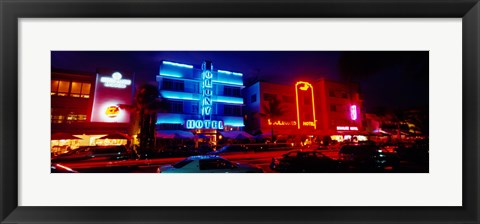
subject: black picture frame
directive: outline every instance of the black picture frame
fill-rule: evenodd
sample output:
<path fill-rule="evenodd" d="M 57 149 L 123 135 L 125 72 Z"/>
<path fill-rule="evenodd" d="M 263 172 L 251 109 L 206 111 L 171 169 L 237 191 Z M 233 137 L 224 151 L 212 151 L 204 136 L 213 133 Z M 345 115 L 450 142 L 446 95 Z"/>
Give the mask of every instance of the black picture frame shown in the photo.
<path fill-rule="evenodd" d="M 264 0 L 258 1 L 246 0 L 242 1 L 234 0 L 145 0 L 141 1 L 129 0 L 110 1 L 74 0 L 0 0 L 1 29 L 0 80 L 1 87 L 0 140 L 0 223 L 479 223 L 479 155 L 478 150 L 479 62 L 480 5 L 477 0 L 411 0 L 407 1 L 389 0 Z M 30 207 L 18 206 L 18 131 L 18 75 L 18 18 L 67 18 L 86 17 L 94 18 L 207 17 L 217 18 L 238 17 L 261 18 L 292 18 L 296 17 L 311 18 L 317 17 L 378 18 L 462 18 L 463 50 L 462 102 L 463 128 L 463 206 L 459 207 Z"/>

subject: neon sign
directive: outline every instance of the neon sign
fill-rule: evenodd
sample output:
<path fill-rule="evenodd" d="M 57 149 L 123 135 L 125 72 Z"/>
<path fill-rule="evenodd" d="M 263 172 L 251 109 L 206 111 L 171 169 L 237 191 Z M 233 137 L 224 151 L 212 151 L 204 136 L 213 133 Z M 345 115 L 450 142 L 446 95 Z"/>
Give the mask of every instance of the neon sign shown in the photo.
<path fill-rule="evenodd" d="M 168 65 L 179 67 L 185 68 L 189 68 L 190 69 L 194 67 L 191 65 L 177 63 L 168 61 L 164 61 L 161 63 Z"/>
<path fill-rule="evenodd" d="M 350 110 L 351 120 L 356 120 L 357 118 L 357 109 L 356 105 L 352 105 L 351 107 L 350 105 Z"/>
<path fill-rule="evenodd" d="M 189 129 L 204 129 L 202 128 L 209 129 L 224 129 L 224 123 L 223 121 L 211 120 L 187 120 L 186 123 L 186 128 Z"/>
<path fill-rule="evenodd" d="M 358 127 L 352 126 L 348 127 L 350 126 L 337 126 L 337 128 L 336 126 L 337 130 L 343 130 L 341 131 L 346 130 L 344 131 L 353 130 L 357 130 L 358 132 Z"/>
<path fill-rule="evenodd" d="M 105 88 L 106 87 L 117 88 L 125 88 L 129 85 L 131 85 L 132 81 L 128 79 L 122 79 L 122 77 L 121 73 L 117 72 L 112 73 L 112 77 L 101 77 L 100 82 L 104 83 Z"/>
<path fill-rule="evenodd" d="M 225 74 L 230 75 L 234 75 L 241 76 L 244 74 L 240 73 L 234 72 L 222 70 L 219 70 L 216 72 Z"/>
<path fill-rule="evenodd" d="M 109 118 L 113 118 L 117 117 L 120 113 L 120 108 L 118 106 L 112 105 L 113 106 L 109 106 L 106 110 L 105 113 Z"/>
<path fill-rule="evenodd" d="M 313 87 L 310 83 L 301 81 L 300 81 L 295 84 L 296 99 L 297 117 L 297 121 L 298 129 L 300 129 L 301 125 L 302 123 L 303 125 L 304 126 L 313 126 L 315 130 L 316 129 L 316 125 L 315 108 L 315 103 L 314 96 Z M 301 122 L 300 114 L 299 97 L 299 90 L 304 91 L 310 90 L 311 94 L 312 102 L 312 107 L 313 121 L 305 121 Z"/>
<path fill-rule="evenodd" d="M 201 113 L 202 115 L 204 120 L 211 120 L 212 110 L 213 101 L 212 100 L 213 87 L 212 82 L 213 75 L 212 70 L 214 65 L 210 62 L 205 61 L 202 65 L 202 71 L 203 69 L 202 78 L 202 93 L 201 106 L 202 104 Z"/>
<path fill-rule="evenodd" d="M 302 124 L 304 125 L 302 126 L 311 126 L 315 127 L 315 122 L 311 121 L 307 122 L 305 120 Z"/>
<path fill-rule="evenodd" d="M 283 121 L 279 120 L 272 122 L 271 123 L 271 119 L 268 119 L 268 125 L 281 126 L 291 126 L 289 125 L 296 126 L 297 124 L 297 122 L 295 121 Z"/>

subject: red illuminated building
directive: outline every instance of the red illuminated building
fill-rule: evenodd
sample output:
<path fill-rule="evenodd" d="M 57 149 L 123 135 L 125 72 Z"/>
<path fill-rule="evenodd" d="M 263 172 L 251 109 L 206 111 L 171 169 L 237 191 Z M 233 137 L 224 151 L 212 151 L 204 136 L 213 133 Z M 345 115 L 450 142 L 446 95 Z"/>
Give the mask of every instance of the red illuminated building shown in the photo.
<path fill-rule="evenodd" d="M 102 86 L 101 78 L 113 75 L 110 71 L 100 71 L 90 73 L 53 69 L 51 73 L 51 130 L 52 136 L 59 133 L 65 134 L 65 136 L 74 136 L 73 139 L 52 139 L 52 153 L 56 153 L 64 147 L 74 148 L 85 145 L 90 145 L 105 144 L 105 141 L 99 140 L 100 137 L 113 133 L 128 133 L 130 124 L 129 119 L 130 115 L 120 108 L 112 108 L 121 102 L 131 104 L 133 91 L 132 87 L 128 88 L 115 88 L 116 92 L 109 89 L 101 90 L 106 87 Z M 124 144 L 127 142 L 122 140 L 117 143 Z"/>
<path fill-rule="evenodd" d="M 282 85 L 264 82 L 258 82 L 249 87 L 244 90 L 244 96 L 246 104 L 246 128 L 252 133 L 256 134 L 261 133 L 265 136 L 270 135 L 273 126 L 274 135 L 281 137 L 304 135 L 311 136 L 332 136 L 342 139 L 350 137 L 353 135 L 361 135 L 365 131 L 362 124 L 363 118 L 363 102 L 359 94 L 359 85 L 355 83 L 345 83 L 324 79 L 310 82 L 306 81 L 299 81 L 295 82 L 290 85 Z M 269 113 L 272 99 L 278 101 L 281 115 Z"/>

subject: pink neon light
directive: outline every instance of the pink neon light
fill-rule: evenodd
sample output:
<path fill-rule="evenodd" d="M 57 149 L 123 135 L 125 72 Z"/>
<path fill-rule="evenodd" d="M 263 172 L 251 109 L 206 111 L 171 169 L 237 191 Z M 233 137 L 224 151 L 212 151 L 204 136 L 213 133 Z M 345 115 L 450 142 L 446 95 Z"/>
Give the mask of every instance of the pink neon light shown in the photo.
<path fill-rule="evenodd" d="M 351 115 L 351 119 L 354 120 L 358 119 L 357 118 L 357 109 L 356 105 L 352 105 L 350 108 Z"/>

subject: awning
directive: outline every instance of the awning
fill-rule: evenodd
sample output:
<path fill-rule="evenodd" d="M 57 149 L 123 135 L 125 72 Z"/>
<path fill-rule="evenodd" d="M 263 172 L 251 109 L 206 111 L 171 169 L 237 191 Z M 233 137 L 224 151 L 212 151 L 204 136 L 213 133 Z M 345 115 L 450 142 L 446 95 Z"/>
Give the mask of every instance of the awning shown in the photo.
<path fill-rule="evenodd" d="M 109 134 L 104 136 L 98 139 L 130 139 L 132 138 L 127 135 L 122 133 L 111 133 L 113 134 Z"/>
<path fill-rule="evenodd" d="M 61 132 L 58 132 L 51 135 L 51 140 L 71 140 L 82 139 L 69 134 Z"/>
<path fill-rule="evenodd" d="M 243 131 L 228 131 L 226 132 L 220 132 L 221 135 L 226 138 L 237 139 L 252 139 L 253 137 L 253 136 Z"/>
<path fill-rule="evenodd" d="M 189 131 L 171 130 L 162 130 L 156 132 L 156 138 L 160 138 L 177 139 L 193 139 L 194 137 L 193 133 L 189 132 Z"/>

